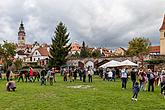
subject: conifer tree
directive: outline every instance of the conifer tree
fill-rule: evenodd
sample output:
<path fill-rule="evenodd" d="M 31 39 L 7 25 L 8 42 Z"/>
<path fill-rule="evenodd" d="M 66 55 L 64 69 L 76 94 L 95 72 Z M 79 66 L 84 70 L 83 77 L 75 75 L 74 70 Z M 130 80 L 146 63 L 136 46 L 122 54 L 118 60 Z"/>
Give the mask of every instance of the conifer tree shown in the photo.
<path fill-rule="evenodd" d="M 86 46 L 85 47 L 85 42 L 83 41 L 81 50 L 80 55 L 81 58 L 84 58 L 89 57 L 89 53 Z"/>
<path fill-rule="evenodd" d="M 67 28 L 65 26 L 61 21 L 57 26 L 52 39 L 52 43 L 50 47 L 49 65 L 49 66 L 54 67 L 59 67 L 66 64 L 68 52 L 70 51 L 71 44 L 68 44 L 69 40 L 70 40 L 69 37 L 69 33 L 67 33 Z"/>

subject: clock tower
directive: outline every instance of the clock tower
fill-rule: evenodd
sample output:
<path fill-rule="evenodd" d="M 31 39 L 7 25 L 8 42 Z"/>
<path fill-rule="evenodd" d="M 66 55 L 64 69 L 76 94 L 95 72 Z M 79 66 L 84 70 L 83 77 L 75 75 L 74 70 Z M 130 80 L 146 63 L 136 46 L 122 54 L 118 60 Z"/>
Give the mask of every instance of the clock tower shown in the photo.
<path fill-rule="evenodd" d="M 21 46 L 25 45 L 25 32 L 22 20 L 19 28 L 18 37 L 18 45 Z"/>

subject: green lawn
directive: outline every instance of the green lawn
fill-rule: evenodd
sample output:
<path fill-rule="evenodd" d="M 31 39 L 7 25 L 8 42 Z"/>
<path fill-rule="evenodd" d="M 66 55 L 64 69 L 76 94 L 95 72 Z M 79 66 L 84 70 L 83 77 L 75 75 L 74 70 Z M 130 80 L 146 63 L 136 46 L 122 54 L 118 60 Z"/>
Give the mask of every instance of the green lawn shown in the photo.
<path fill-rule="evenodd" d="M 57 81 L 53 86 L 49 86 L 48 82 L 46 86 L 40 86 L 40 82 L 31 83 L 27 82 L 29 83 L 22 82 L 16 83 L 17 87 L 16 91 L 14 92 L 9 92 L 5 91 L 5 85 L 6 81 L 0 81 L 0 110 L 160 110 L 165 110 L 165 100 L 160 94 L 159 96 L 160 90 L 157 86 L 154 93 L 150 92 L 146 92 L 140 91 L 138 99 L 138 101 L 136 102 L 131 101 L 132 92 L 131 89 L 131 83 L 130 79 L 128 82 L 128 86 L 126 90 L 122 90 L 121 88 L 121 84 L 120 80 L 117 80 L 117 82 L 112 82 L 104 81 L 99 78 L 96 76 L 93 83 L 87 83 L 89 82 L 84 83 L 79 81 L 73 82 L 63 82 L 62 77 L 58 76 Z M 76 85 L 88 85 L 92 87 L 90 88 L 70 88 L 68 87 L 73 86 Z"/>

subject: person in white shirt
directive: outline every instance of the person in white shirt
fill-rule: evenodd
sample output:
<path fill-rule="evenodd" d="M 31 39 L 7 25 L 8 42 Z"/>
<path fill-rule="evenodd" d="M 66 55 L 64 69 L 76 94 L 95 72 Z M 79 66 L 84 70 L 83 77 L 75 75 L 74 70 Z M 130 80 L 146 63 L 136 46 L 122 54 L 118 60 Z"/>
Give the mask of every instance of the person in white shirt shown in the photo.
<path fill-rule="evenodd" d="M 122 89 L 126 89 L 127 80 L 128 76 L 128 72 L 127 67 L 126 69 L 122 69 L 121 72 L 121 77 L 122 85 Z"/>
<path fill-rule="evenodd" d="M 111 70 L 111 68 L 108 73 L 108 81 L 112 81 L 112 78 L 113 74 Z"/>

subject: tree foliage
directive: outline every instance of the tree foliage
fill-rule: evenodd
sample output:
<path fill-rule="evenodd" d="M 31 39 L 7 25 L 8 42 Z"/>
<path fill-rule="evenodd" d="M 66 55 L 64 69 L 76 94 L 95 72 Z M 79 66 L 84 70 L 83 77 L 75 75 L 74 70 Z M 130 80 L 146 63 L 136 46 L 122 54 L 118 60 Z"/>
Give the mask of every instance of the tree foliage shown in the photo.
<path fill-rule="evenodd" d="M 85 42 L 83 41 L 81 50 L 80 55 L 81 58 L 84 58 L 89 57 L 89 53 L 87 47 L 85 46 Z"/>
<path fill-rule="evenodd" d="M 92 53 L 92 57 L 98 57 L 96 58 L 101 57 L 101 52 L 98 50 L 94 50 Z"/>
<path fill-rule="evenodd" d="M 16 48 L 15 44 L 11 43 L 9 43 L 6 41 L 4 41 L 3 44 L 0 44 L 0 56 L 2 59 L 4 63 L 4 69 L 6 70 L 8 66 L 11 66 L 12 64 L 13 59 L 16 53 Z"/>
<path fill-rule="evenodd" d="M 63 23 L 61 21 L 57 26 L 52 39 L 52 43 L 50 47 L 49 66 L 53 67 L 51 66 L 59 67 L 66 64 L 68 52 L 70 51 L 71 44 L 68 45 L 69 39 L 70 41 L 69 37 L 69 33 L 67 33 L 67 29 Z"/>
<path fill-rule="evenodd" d="M 151 44 L 149 40 L 149 39 L 144 38 L 140 37 L 135 37 L 137 38 L 133 38 L 128 44 L 128 46 L 127 55 L 132 56 L 137 56 L 142 63 L 142 67 L 143 65 L 144 55 L 150 54 L 149 53 L 149 47 Z"/>
<path fill-rule="evenodd" d="M 22 63 L 24 62 L 20 59 L 16 59 L 16 61 L 14 63 L 16 70 L 18 70 L 22 68 Z"/>

